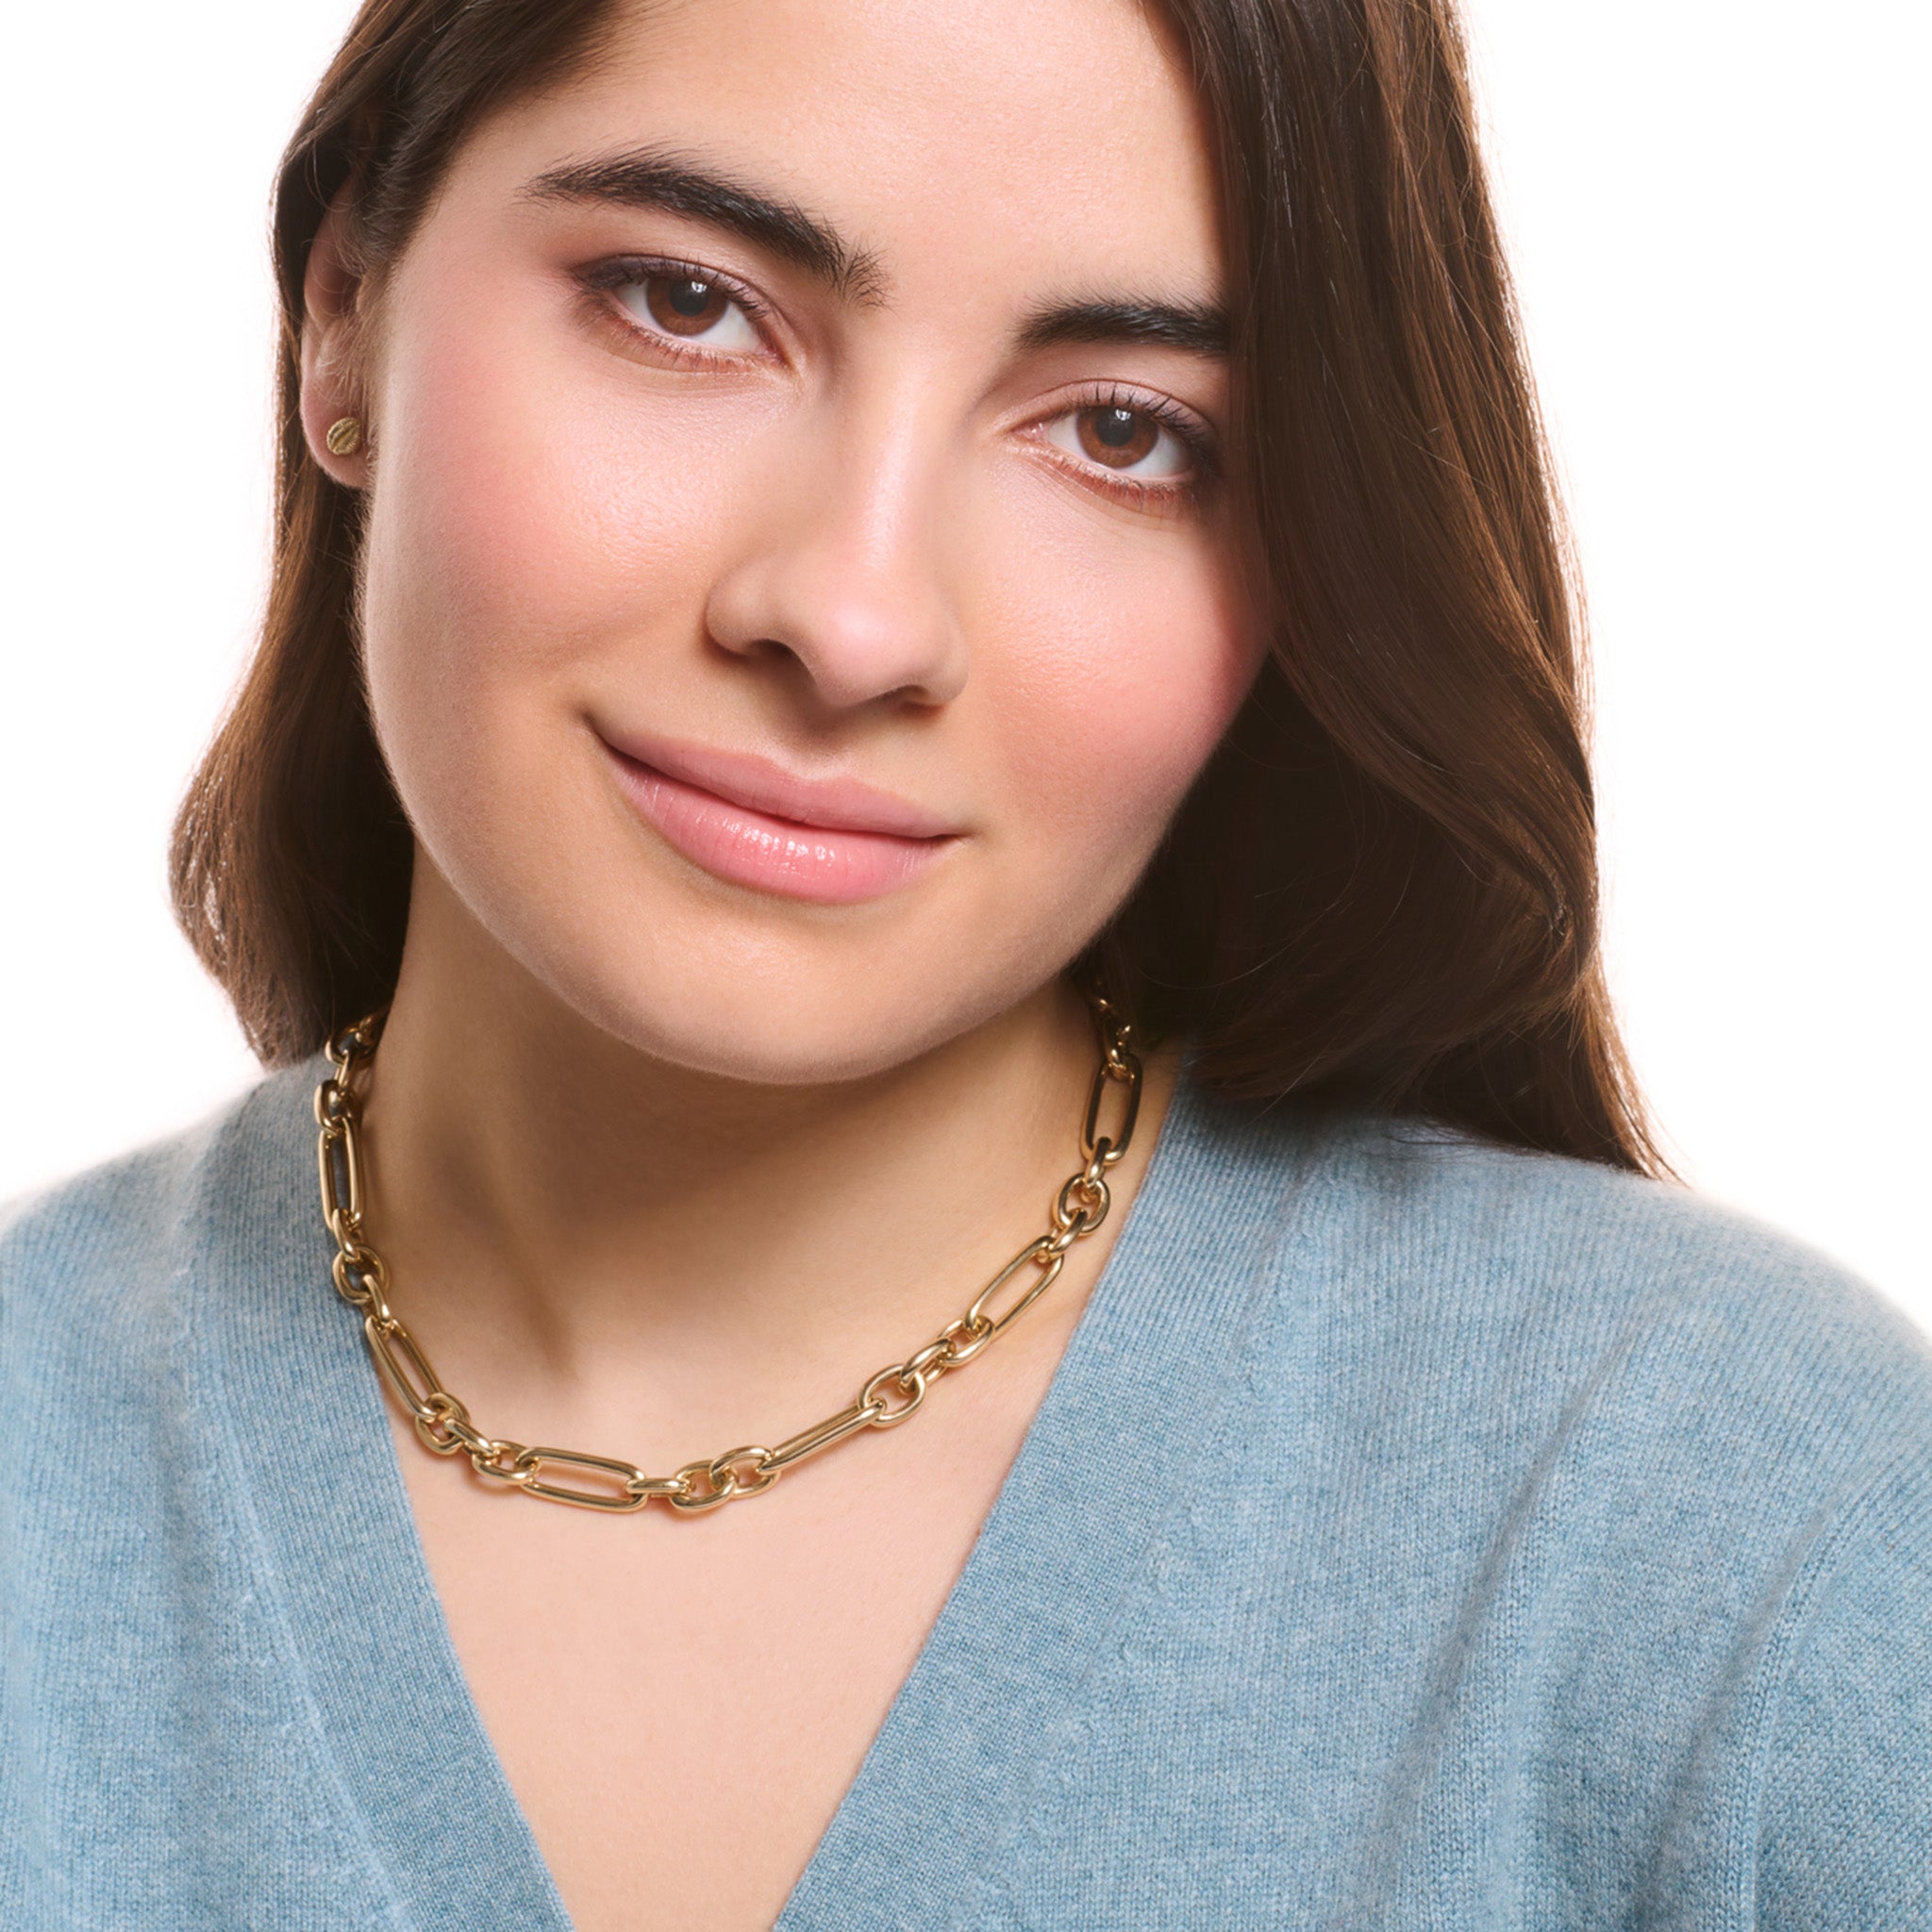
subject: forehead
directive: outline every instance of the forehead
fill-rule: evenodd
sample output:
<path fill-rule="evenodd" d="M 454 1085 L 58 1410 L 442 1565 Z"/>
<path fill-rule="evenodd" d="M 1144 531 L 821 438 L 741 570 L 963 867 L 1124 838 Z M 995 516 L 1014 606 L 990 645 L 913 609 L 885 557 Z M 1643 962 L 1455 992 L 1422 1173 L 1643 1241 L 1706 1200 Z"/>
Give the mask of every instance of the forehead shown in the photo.
<path fill-rule="evenodd" d="M 555 91 L 516 107 L 481 134 L 479 159 L 491 175 L 529 176 L 558 163 L 649 142 L 727 163 L 832 223 L 858 247 L 876 256 L 890 286 L 938 275 L 1050 273 L 1056 281 L 1158 277 L 1174 294 L 1213 300 L 1222 291 L 1218 205 L 1205 126 L 1183 60 L 1154 8 L 1136 0 L 642 0 L 625 8 L 599 58 Z"/>

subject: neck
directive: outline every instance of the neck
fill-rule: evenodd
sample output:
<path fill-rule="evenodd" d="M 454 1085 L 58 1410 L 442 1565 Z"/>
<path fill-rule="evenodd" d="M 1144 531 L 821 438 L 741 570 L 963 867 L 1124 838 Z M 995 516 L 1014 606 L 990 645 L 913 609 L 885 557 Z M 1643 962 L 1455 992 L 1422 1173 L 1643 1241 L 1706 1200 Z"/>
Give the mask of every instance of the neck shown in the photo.
<path fill-rule="evenodd" d="M 676 1435 L 731 1432 L 846 1399 L 845 1384 L 909 1353 L 961 1311 L 988 1276 L 1041 1231 L 1059 1183 L 1080 1164 L 1078 1131 L 1098 1050 L 1081 999 L 1056 981 L 975 1029 L 877 1075 L 818 1085 L 766 1087 L 666 1064 L 623 1045 L 517 973 L 445 972 L 421 953 L 408 959 L 370 1078 L 365 1108 L 371 1238 L 391 1266 L 395 1305 L 465 1397 L 514 1415 L 525 1440 L 564 1440 L 626 1424 Z M 1138 1149 L 1118 1178 L 1131 1188 L 1172 1088 L 1172 1066 L 1152 1067 Z M 1097 1239 L 1054 1296 L 1065 1311 L 1095 1272 L 1108 1241 Z"/>

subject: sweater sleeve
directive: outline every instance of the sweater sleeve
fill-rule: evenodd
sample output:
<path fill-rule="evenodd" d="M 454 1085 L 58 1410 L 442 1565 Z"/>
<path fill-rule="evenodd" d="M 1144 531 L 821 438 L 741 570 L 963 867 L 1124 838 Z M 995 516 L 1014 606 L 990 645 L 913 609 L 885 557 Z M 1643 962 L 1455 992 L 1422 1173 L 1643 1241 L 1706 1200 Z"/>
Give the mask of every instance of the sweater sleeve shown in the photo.
<path fill-rule="evenodd" d="M 1932 1932 L 1932 1448 L 1904 1457 L 1865 1498 L 1854 1532 L 1842 1538 L 1810 1601 L 1772 1721 L 1760 1785 L 1757 1924 L 1771 1932 Z"/>

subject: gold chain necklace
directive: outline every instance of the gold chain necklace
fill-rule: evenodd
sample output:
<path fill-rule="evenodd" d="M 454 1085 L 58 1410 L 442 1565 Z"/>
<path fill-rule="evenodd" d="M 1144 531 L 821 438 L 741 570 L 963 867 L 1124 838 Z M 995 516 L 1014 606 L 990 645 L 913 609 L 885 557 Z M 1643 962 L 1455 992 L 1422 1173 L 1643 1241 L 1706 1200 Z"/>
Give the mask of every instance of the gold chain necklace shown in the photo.
<path fill-rule="evenodd" d="M 891 1363 L 867 1380 L 856 1401 L 772 1448 L 745 1444 L 659 1477 L 622 1459 L 493 1438 L 475 1427 L 467 1406 L 445 1388 L 420 1344 L 390 1305 L 388 1270 L 364 1229 L 358 1082 L 373 1057 L 385 1015 L 379 1011 L 333 1037 L 326 1049 L 334 1069 L 315 1095 L 323 1213 L 337 1248 L 331 1266 L 336 1290 L 358 1313 L 374 1362 L 428 1448 L 444 1457 L 465 1454 L 479 1476 L 549 1502 L 614 1512 L 633 1512 L 660 1497 L 680 1512 L 698 1513 L 768 1490 L 783 1471 L 866 1429 L 894 1428 L 918 1410 L 932 1382 L 972 1361 L 1057 1280 L 1070 1248 L 1103 1224 L 1111 1203 L 1106 1174 L 1128 1151 L 1138 1111 L 1142 1066 L 1128 1043 L 1130 1030 L 1105 998 L 1090 996 L 1101 1050 L 1079 1137 L 1084 1165 L 1063 1183 L 1053 1205 L 1050 1230 L 1026 1244 L 989 1281 L 960 1317 L 902 1362 Z M 1116 1139 L 1099 1133 L 1107 1092 L 1115 1084 L 1124 1088 L 1124 1114 Z M 577 1482 L 546 1480 L 550 1469 L 577 1473 Z"/>

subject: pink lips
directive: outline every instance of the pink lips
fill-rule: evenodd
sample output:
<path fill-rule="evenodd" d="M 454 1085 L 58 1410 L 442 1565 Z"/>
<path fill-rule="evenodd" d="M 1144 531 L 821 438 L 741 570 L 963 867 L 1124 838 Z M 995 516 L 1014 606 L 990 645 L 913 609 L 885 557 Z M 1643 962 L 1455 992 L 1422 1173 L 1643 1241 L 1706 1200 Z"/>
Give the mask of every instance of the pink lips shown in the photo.
<path fill-rule="evenodd" d="M 852 904 L 882 896 L 920 877 L 957 841 L 958 828 L 917 806 L 853 780 L 809 780 L 755 756 L 629 737 L 620 744 L 605 740 L 621 787 L 635 809 L 681 855 L 715 876 L 774 894 L 827 904 Z"/>

